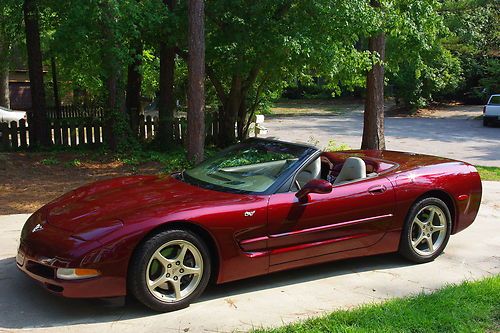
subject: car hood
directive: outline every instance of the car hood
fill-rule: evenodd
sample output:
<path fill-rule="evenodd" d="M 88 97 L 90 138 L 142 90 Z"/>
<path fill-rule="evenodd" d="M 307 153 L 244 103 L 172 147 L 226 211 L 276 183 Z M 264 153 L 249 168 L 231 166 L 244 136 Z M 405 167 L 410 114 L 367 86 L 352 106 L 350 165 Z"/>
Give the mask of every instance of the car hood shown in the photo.
<path fill-rule="evenodd" d="M 90 184 L 72 191 L 50 203 L 45 208 L 45 215 L 47 223 L 55 227 L 77 234 L 84 234 L 98 228 L 110 228 L 127 223 L 127 216 L 141 212 L 145 214 L 152 209 L 163 212 L 195 209 L 199 203 L 211 198 L 210 201 L 227 199 L 231 194 L 211 191 L 182 182 L 170 176 L 135 176 L 131 177 L 122 177 Z"/>

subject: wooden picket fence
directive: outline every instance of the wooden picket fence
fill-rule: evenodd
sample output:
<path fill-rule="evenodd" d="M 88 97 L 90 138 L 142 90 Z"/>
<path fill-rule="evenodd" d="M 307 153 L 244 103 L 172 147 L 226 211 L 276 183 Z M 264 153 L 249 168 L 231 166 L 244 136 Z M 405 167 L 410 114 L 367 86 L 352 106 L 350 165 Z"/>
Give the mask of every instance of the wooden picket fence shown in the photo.
<path fill-rule="evenodd" d="M 104 114 L 103 107 L 95 105 L 61 105 L 58 110 L 54 107 L 50 107 L 46 109 L 47 114 L 47 118 L 51 120 L 74 119 L 78 119 L 83 118 L 87 119 L 102 120 Z"/>
<path fill-rule="evenodd" d="M 104 131 L 108 131 L 102 120 L 94 118 L 84 118 L 76 117 L 73 119 L 49 119 L 51 137 L 53 146 L 93 146 L 103 144 Z M 25 149 L 30 147 L 30 131 L 29 126 L 23 118 L 19 123 L 14 121 L 10 123 L 0 123 L 0 150 L 6 151 L 8 150 Z M 139 139 L 145 141 L 151 141 L 157 134 L 159 126 L 157 117 L 142 116 L 139 119 Z M 187 121 L 185 117 L 174 118 L 173 125 L 173 142 L 184 145 L 187 132 Z M 218 122 L 209 114 L 207 114 L 206 123 L 207 143 L 213 143 L 218 134 Z"/>

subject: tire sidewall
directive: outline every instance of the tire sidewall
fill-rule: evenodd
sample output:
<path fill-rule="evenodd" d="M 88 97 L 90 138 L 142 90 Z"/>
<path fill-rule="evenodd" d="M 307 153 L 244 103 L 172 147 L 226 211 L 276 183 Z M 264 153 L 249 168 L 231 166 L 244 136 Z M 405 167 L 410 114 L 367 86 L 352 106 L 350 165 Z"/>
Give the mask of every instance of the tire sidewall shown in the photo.
<path fill-rule="evenodd" d="M 417 201 L 411 208 L 406 218 L 401 237 L 400 248 L 399 252 L 406 258 L 417 263 L 424 263 L 432 261 L 442 253 L 448 242 L 451 233 L 452 223 L 451 214 L 447 205 L 440 199 L 432 197 L 428 197 Z M 444 213 L 446 218 L 447 228 L 445 238 L 439 249 L 434 254 L 425 256 L 418 254 L 411 245 L 411 227 L 416 214 L 423 208 L 430 205 L 434 205 L 439 207 Z"/>
<path fill-rule="evenodd" d="M 141 244 L 134 253 L 129 269 L 128 276 L 128 288 L 132 295 L 142 303 L 155 311 L 164 312 L 168 312 L 178 310 L 189 306 L 205 289 L 210 279 L 211 271 L 211 264 L 209 250 L 201 238 L 192 232 L 185 230 L 167 230 L 158 233 L 150 237 Z M 147 286 L 146 273 L 149 261 L 154 252 L 163 245 L 174 240 L 184 240 L 190 242 L 200 251 L 203 261 L 203 271 L 201 280 L 195 290 L 188 296 L 180 301 L 172 302 L 162 302 L 152 295 Z"/>

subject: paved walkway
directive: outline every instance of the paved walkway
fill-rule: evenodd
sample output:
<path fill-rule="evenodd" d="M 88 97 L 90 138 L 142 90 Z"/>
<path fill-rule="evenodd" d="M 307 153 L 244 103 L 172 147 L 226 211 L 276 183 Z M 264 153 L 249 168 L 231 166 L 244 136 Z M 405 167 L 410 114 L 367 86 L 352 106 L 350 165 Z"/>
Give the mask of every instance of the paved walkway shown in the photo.
<path fill-rule="evenodd" d="M 473 164 L 487 166 L 500 166 L 500 128 L 483 127 L 481 120 L 473 119 L 469 116 L 448 114 L 444 114 L 444 118 L 386 118 L 385 125 L 385 132 L 387 149 L 429 154 L 453 158 L 466 161 Z M 332 138 L 338 144 L 343 143 L 357 150 L 361 144 L 363 123 L 362 114 L 359 110 L 343 116 L 316 116 L 312 117 L 304 116 L 267 118 L 264 125 L 269 129 L 267 136 L 289 141 L 319 142 L 318 147 L 324 148 Z"/>
<path fill-rule="evenodd" d="M 500 202 L 500 182 L 484 182 L 483 204 L 476 222 L 466 230 L 452 237 L 444 254 L 431 263 L 414 266 L 395 255 L 385 255 L 331 263 L 284 272 L 213 287 L 206 292 L 200 300 L 186 309 L 172 313 L 158 314 L 150 312 L 140 305 L 133 303 L 122 306 L 121 301 L 83 300 L 64 299 L 50 294 L 18 271 L 14 260 L 21 228 L 28 215 L 0 216 L 0 222 L 3 231 L 0 235 L 0 332 L 44 327 L 43 332 L 128 332 L 223 332 L 246 331 L 252 328 L 275 326 L 341 309 L 421 292 L 430 292 L 447 284 L 476 279 L 500 273 Z"/>

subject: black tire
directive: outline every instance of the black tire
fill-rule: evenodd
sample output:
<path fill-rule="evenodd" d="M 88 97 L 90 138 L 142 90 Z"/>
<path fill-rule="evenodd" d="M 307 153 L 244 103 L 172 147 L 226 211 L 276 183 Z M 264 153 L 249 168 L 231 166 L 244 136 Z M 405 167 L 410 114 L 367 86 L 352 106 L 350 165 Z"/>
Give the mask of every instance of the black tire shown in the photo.
<path fill-rule="evenodd" d="M 201 238 L 191 231 L 175 229 L 177 230 L 167 230 L 159 233 L 151 237 L 145 241 L 136 249 L 131 260 L 128 272 L 128 290 L 137 300 L 153 310 L 160 312 L 168 312 L 177 310 L 188 307 L 205 289 L 210 279 L 211 271 L 211 262 L 208 248 Z M 203 260 L 202 276 L 195 289 L 186 297 L 178 301 L 163 302 L 153 295 L 148 287 L 146 279 L 146 273 L 150 260 L 155 252 L 167 243 L 173 241 L 185 241 L 190 243 L 196 247 L 199 251 Z"/>
<path fill-rule="evenodd" d="M 430 197 L 419 200 L 411 207 L 405 221 L 400 241 L 399 252 L 402 256 L 411 261 L 417 263 L 424 263 L 432 261 L 442 253 L 446 246 L 451 233 L 452 223 L 451 215 L 448 206 L 441 200 L 434 197 Z M 412 229 L 413 222 L 419 213 L 420 212 L 427 207 L 431 207 L 436 206 L 440 208 L 446 220 L 446 232 L 438 248 L 431 253 L 427 255 L 417 252 L 412 245 L 412 232 L 415 232 Z M 431 238 L 434 236 L 431 233 Z"/>
<path fill-rule="evenodd" d="M 487 119 L 483 117 L 483 126 L 486 127 L 489 125 L 488 119 Z"/>

